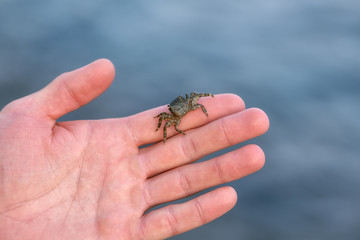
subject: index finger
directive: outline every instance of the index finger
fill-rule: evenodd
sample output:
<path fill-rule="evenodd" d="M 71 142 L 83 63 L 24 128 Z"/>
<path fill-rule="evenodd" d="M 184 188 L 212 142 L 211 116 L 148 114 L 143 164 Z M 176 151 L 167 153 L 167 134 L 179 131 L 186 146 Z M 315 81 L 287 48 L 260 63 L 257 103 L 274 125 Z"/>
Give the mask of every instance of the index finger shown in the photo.
<path fill-rule="evenodd" d="M 200 98 L 199 103 L 203 104 L 207 110 L 208 114 L 208 117 L 204 114 L 200 108 L 190 112 L 182 118 L 179 128 L 184 131 L 200 126 L 227 115 L 241 111 L 245 109 L 245 103 L 240 97 L 234 94 L 219 94 L 214 97 L 215 98 L 209 97 Z M 163 106 L 152 109 L 130 116 L 127 123 L 130 132 L 135 142 L 139 146 L 163 140 L 162 127 L 160 131 L 155 132 L 159 120 L 153 118 L 162 112 L 169 112 L 166 106 Z M 168 138 L 177 133 L 173 127 L 168 128 Z"/>

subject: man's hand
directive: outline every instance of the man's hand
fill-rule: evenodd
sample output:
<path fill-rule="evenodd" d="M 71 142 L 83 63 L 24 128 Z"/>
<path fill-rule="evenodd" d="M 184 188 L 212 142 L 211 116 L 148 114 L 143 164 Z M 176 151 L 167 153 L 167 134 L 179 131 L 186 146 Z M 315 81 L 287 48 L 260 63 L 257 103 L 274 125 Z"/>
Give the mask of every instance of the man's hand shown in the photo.
<path fill-rule="evenodd" d="M 61 75 L 40 91 L 10 103 L 0 113 L 0 239 L 163 239 L 193 229 L 217 218 L 229 210 L 235 205 L 237 198 L 236 192 L 230 187 L 222 187 L 181 204 L 170 205 L 145 213 L 150 208 L 156 205 L 186 197 L 210 187 L 238 179 L 259 170 L 264 165 L 264 154 L 257 145 L 249 145 L 207 161 L 189 164 L 211 153 L 257 136 L 263 134 L 268 129 L 269 123 L 266 114 L 258 109 L 245 109 L 243 101 L 237 95 L 227 94 L 218 95 L 214 98 L 203 98 L 199 101 L 206 106 L 209 114 L 208 118 L 199 110 L 193 111 L 184 117 L 181 124 L 181 129 L 186 130 L 186 135 L 175 135 L 176 131 L 172 127 L 168 131 L 168 140 L 163 144 L 161 131 L 155 132 L 157 122 L 153 117 L 166 110 L 166 105 L 125 118 L 85 121 L 55 122 L 58 118 L 86 104 L 104 92 L 111 85 L 115 72 L 112 64 L 107 60 L 101 59 L 82 68 Z M 156 143 L 144 148 L 138 147 L 151 143 Z"/>

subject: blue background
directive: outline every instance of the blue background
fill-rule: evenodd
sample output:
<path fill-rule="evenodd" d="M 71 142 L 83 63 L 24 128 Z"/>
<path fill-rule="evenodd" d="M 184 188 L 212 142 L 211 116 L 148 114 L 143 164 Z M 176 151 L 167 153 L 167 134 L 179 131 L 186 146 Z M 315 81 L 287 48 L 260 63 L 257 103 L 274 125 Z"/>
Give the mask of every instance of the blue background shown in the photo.
<path fill-rule="evenodd" d="M 356 0 L 273 0 L 269 1 L 215 0 L 148 1 L 142 0 L 123 1 L 113 0 L 98 1 L 72 0 L 0 0 L 0 108 L 15 99 L 31 93 L 43 87 L 62 72 L 73 70 L 101 57 L 109 58 L 115 65 L 117 72 L 115 81 L 108 91 L 87 106 L 62 118 L 62 120 L 122 117 L 168 103 L 175 97 L 193 91 L 219 93 L 230 92 L 240 95 L 249 107 L 260 107 L 269 115 L 271 126 L 268 134 L 248 142 L 259 144 L 264 149 L 267 159 L 265 167 L 259 172 L 230 184 L 238 191 L 239 199 L 234 209 L 219 219 L 200 228 L 173 238 L 178 239 L 312 239 L 317 240 L 360 239 L 360 149 L 360 2 Z"/>

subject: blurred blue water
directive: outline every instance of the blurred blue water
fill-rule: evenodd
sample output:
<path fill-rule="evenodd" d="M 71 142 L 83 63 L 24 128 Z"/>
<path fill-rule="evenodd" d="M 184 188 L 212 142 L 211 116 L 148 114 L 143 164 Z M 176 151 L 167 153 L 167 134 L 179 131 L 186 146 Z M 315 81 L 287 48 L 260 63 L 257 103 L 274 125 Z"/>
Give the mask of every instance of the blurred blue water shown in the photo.
<path fill-rule="evenodd" d="M 260 172 L 230 184 L 239 193 L 239 201 L 235 208 L 223 217 L 201 228 L 173 238 L 176 239 L 360 239 L 360 164 L 359 159 L 360 123 L 360 2 L 353 0 L 290 1 L 286 0 L 262 1 L 239 1 L 235 0 L 211 1 L 200 0 L 196 1 L 114 1 L 57 0 L 53 1 L 35 0 L 0 0 L 0 108 L 10 101 L 39 89 L 59 74 L 79 67 L 103 56 L 112 60 L 117 70 L 116 80 L 109 90 L 95 101 L 77 111 L 66 116 L 63 120 L 114 117 L 125 116 L 167 103 L 177 96 L 193 91 L 218 93 L 231 92 L 240 95 L 250 107 L 255 106 L 266 110 L 271 122 L 271 128 L 267 134 L 252 141 L 260 145 L 265 151 L 267 158 L 266 166 Z"/>

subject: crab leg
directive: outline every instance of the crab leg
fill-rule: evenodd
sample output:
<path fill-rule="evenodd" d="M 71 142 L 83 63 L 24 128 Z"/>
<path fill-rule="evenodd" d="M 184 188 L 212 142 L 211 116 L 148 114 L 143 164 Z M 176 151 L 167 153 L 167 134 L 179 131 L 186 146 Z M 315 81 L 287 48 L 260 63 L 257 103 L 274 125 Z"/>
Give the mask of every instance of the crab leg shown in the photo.
<path fill-rule="evenodd" d="M 163 133 L 163 142 L 165 143 L 167 136 L 167 128 L 171 126 L 172 124 L 172 122 L 168 121 L 170 122 L 166 122 L 165 126 L 164 124 Z"/>
<path fill-rule="evenodd" d="M 207 111 L 203 105 L 198 103 L 199 104 L 196 104 L 192 106 L 192 110 L 194 110 L 200 107 L 201 107 L 202 111 L 204 112 L 207 117 L 208 115 Z"/>
<path fill-rule="evenodd" d="M 213 94 L 209 93 L 197 93 L 193 92 L 190 94 L 190 98 L 189 103 L 192 105 L 190 106 L 195 106 L 200 97 L 205 97 L 210 96 L 214 97 Z"/>
<path fill-rule="evenodd" d="M 159 120 L 157 128 L 155 131 L 159 131 L 158 130 L 161 126 L 163 118 L 165 120 L 169 119 L 170 115 L 168 113 L 164 112 L 163 112 L 158 115 L 153 118 L 161 117 L 159 119 Z"/>
<path fill-rule="evenodd" d="M 176 122 L 175 126 L 174 126 L 176 131 L 184 135 L 186 134 L 182 131 L 183 130 L 178 129 L 178 127 L 181 121 L 180 120 L 180 119 Z"/>

